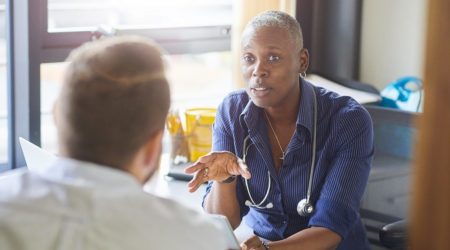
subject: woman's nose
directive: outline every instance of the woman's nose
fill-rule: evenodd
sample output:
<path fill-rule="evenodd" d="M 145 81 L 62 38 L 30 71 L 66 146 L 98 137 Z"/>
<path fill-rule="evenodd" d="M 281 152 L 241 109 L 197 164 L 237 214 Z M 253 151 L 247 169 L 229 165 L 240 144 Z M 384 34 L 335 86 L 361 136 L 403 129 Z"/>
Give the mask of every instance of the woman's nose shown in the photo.
<path fill-rule="evenodd" d="M 260 62 L 256 64 L 253 70 L 252 75 L 254 77 L 267 77 L 269 73 L 267 69 L 265 67 L 263 63 Z"/>

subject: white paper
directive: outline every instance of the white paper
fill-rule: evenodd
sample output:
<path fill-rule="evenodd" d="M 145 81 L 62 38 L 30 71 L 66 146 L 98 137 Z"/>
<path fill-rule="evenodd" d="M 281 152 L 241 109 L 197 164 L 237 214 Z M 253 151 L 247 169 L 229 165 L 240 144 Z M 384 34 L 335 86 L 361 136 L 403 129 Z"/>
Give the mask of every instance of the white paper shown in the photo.
<path fill-rule="evenodd" d="M 48 166 L 52 164 L 57 158 L 56 156 L 49 152 L 41 148 L 25 139 L 19 136 L 19 140 L 25 160 L 27 166 L 30 171 L 35 172 L 39 172 L 44 166 Z"/>
<path fill-rule="evenodd" d="M 327 79 L 320 76 L 313 74 L 309 74 L 311 75 L 307 75 L 306 80 L 310 82 L 316 86 L 322 87 L 334 92 L 342 96 L 350 96 L 361 104 L 377 102 L 381 100 L 381 96 L 376 94 L 362 91 L 349 88 Z"/>

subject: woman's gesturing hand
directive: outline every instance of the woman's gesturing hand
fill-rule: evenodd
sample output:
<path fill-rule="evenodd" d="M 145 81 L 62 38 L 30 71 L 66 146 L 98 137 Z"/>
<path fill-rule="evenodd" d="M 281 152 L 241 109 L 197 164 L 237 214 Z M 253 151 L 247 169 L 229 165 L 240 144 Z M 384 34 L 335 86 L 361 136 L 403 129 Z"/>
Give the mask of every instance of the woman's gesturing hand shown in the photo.
<path fill-rule="evenodd" d="M 251 177 L 250 173 L 247 169 L 246 165 L 243 161 L 232 153 L 227 151 L 223 151 L 221 152 L 212 152 L 206 155 L 199 158 L 194 164 L 190 166 L 185 169 L 185 173 L 194 174 L 193 179 L 188 183 L 188 187 L 190 192 L 195 192 L 202 183 L 212 180 L 217 181 L 223 181 L 227 179 L 231 176 L 240 175 L 247 179 Z"/>

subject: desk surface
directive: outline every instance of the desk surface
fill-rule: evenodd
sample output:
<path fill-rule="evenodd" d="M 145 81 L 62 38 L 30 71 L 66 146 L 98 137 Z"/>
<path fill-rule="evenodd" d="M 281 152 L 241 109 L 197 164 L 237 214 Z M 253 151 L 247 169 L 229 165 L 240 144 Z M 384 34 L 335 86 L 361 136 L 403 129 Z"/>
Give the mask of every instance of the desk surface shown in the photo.
<path fill-rule="evenodd" d="M 148 182 L 144 186 L 144 191 L 151 193 L 167 198 L 172 199 L 186 206 L 199 211 L 203 211 L 201 205 L 203 196 L 206 190 L 206 185 L 202 185 L 196 192 L 192 193 L 188 192 L 187 183 L 189 182 L 176 180 L 167 176 L 169 169 L 169 154 L 162 154 L 160 168 Z"/>
<path fill-rule="evenodd" d="M 145 191 L 156 195 L 174 200 L 182 204 L 183 205 L 198 211 L 203 212 L 201 205 L 203 196 L 206 190 L 206 185 L 202 185 L 196 192 L 192 193 L 188 192 L 187 183 L 189 182 L 176 180 L 172 178 L 166 176 L 169 170 L 169 158 L 168 154 L 163 154 L 161 160 L 160 168 L 148 182 L 144 186 Z M 241 223 L 241 225 L 235 230 L 235 234 L 239 242 L 241 242 L 246 239 L 253 235 L 253 231 L 245 223 Z"/>

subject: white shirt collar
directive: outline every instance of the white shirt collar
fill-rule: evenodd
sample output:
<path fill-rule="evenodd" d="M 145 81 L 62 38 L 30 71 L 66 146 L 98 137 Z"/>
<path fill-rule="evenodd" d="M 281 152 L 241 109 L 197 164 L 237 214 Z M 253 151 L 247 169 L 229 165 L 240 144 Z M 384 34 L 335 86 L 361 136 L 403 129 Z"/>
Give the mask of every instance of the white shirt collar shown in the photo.
<path fill-rule="evenodd" d="M 37 174 L 46 179 L 50 179 L 56 181 L 60 181 L 72 183 L 77 183 L 85 185 L 101 186 L 105 186 L 111 190 L 115 189 L 132 188 L 137 188 L 142 189 L 142 185 L 138 182 L 136 178 L 129 173 L 125 171 L 102 165 L 68 158 L 58 157 L 53 164 L 43 167 Z"/>

